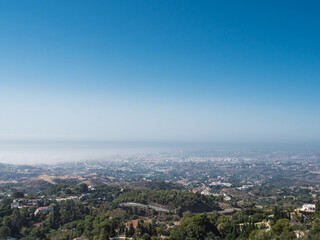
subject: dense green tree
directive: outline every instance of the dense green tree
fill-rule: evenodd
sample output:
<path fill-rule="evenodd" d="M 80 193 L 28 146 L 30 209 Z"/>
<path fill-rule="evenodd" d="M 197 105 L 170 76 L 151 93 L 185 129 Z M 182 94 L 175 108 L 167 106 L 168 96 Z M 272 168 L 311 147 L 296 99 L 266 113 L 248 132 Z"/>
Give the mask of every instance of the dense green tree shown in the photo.
<path fill-rule="evenodd" d="M 151 240 L 151 237 L 148 233 L 144 233 L 141 237 L 141 239 L 146 240 Z"/>
<path fill-rule="evenodd" d="M 82 193 L 87 193 L 88 191 L 88 185 L 84 183 L 83 183 L 79 185 L 79 192 Z"/>
<path fill-rule="evenodd" d="M 272 239 L 272 235 L 270 231 L 260 230 L 254 229 L 256 230 L 253 230 L 250 234 L 248 239 L 251 240 L 270 240 Z"/>
<path fill-rule="evenodd" d="M 209 232 L 210 232 L 215 235 L 219 235 L 218 229 L 216 228 L 212 218 L 208 218 L 206 214 L 198 214 L 190 218 L 183 218 L 177 230 L 173 232 L 170 236 L 170 238 L 175 240 L 190 239 L 196 239 L 200 240 L 206 238 Z"/>
<path fill-rule="evenodd" d="M 9 228 L 5 226 L 1 226 L 0 229 L 0 239 L 7 239 L 5 238 L 10 237 L 11 232 L 10 228 Z"/>
<path fill-rule="evenodd" d="M 30 234 L 31 239 L 35 239 L 38 240 L 38 239 L 40 240 L 47 239 L 47 233 L 49 232 L 49 228 L 48 228 L 44 226 L 39 226 L 41 227 L 37 227 L 33 228 Z"/>
<path fill-rule="evenodd" d="M 13 193 L 12 192 L 12 197 L 15 198 L 24 198 L 24 193 L 20 191 L 18 191 Z"/>
<path fill-rule="evenodd" d="M 279 219 L 276 223 L 272 228 L 272 232 L 276 235 L 282 235 L 280 234 L 284 232 L 288 232 L 292 231 L 292 226 L 291 228 L 290 223 L 288 219 Z"/>
<path fill-rule="evenodd" d="M 280 234 L 280 239 L 283 240 L 291 240 L 296 239 L 296 237 L 293 231 L 285 231 Z"/>
<path fill-rule="evenodd" d="M 319 213 L 320 213 L 320 201 L 317 201 L 315 205 L 316 205 L 316 212 Z"/>

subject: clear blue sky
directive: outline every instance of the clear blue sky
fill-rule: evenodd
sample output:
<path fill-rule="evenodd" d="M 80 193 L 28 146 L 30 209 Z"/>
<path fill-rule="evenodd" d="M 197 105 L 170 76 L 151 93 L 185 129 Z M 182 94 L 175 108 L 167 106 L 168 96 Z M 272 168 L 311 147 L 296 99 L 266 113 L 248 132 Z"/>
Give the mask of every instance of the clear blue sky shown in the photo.
<path fill-rule="evenodd" d="M 116 141 L 192 141 L 235 142 L 320 142 L 320 30 L 320 1 L 119 1 L 27 0 L 23 1 L 2 0 L 0 6 L 0 139 L 110 140 Z"/>

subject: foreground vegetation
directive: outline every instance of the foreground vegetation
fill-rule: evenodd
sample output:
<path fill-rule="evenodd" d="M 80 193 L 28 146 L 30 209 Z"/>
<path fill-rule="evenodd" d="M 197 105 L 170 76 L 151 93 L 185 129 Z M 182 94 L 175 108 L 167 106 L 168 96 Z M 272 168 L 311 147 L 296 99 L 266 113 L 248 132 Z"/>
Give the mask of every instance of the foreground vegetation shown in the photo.
<path fill-rule="evenodd" d="M 26 196 L 21 192 L 16 192 L 9 198 L 2 199 L 0 203 L 0 239 L 6 239 L 11 237 L 21 239 L 58 239 L 67 240 L 82 236 L 86 239 L 102 240 L 121 236 L 131 239 L 153 239 L 190 240 L 241 239 L 295 239 L 298 231 L 304 233 L 303 239 L 320 239 L 320 213 L 318 205 L 316 212 L 300 214 L 289 209 L 281 209 L 276 207 L 263 209 L 253 208 L 248 208 L 229 215 L 221 215 L 213 210 L 220 210 L 215 198 L 180 190 L 141 190 L 115 187 L 102 185 L 90 190 L 86 184 L 74 185 L 61 183 L 54 185 L 39 193 Z M 149 207 L 126 206 L 120 204 L 124 202 L 133 202 L 145 204 L 152 204 L 172 209 L 169 211 L 158 211 Z M 25 206 L 21 204 L 27 199 L 39 199 L 35 205 Z M 48 211 L 36 214 L 36 209 L 45 206 L 52 206 Z M 12 207 L 13 200 L 20 204 L 20 208 Z M 72 197 L 79 195 L 79 199 L 68 200 Z"/>

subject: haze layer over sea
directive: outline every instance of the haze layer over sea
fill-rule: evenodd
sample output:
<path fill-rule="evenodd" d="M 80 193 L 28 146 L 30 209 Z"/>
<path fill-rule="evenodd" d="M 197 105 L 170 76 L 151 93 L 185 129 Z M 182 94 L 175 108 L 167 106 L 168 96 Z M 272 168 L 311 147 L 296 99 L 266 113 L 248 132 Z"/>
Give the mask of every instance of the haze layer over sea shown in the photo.
<path fill-rule="evenodd" d="M 109 156 L 120 155 L 149 154 L 151 153 L 189 151 L 233 151 L 286 151 L 293 152 L 320 151 L 320 144 L 314 143 L 293 143 L 289 144 L 281 143 L 223 143 L 201 142 L 122 142 L 100 141 L 0 141 L 0 163 L 23 164 L 31 165 L 34 164 L 52 164 L 61 162 L 94 160 L 103 159 Z"/>

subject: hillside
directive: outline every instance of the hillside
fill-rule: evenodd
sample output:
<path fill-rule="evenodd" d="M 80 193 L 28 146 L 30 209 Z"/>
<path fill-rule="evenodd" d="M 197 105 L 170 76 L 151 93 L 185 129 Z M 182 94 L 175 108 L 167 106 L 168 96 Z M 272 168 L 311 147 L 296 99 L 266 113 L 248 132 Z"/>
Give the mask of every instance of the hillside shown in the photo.
<path fill-rule="evenodd" d="M 125 202 L 133 202 L 145 204 L 155 203 L 166 207 L 175 209 L 179 208 L 183 211 L 197 212 L 208 212 L 221 210 L 215 200 L 212 196 L 206 196 L 190 192 L 174 190 L 149 190 L 135 189 L 124 193 L 120 195 L 116 202 L 122 203 Z"/>
<path fill-rule="evenodd" d="M 113 182 L 115 179 L 111 177 L 107 176 L 103 176 L 98 174 L 93 174 L 82 176 L 69 175 L 57 176 L 51 176 L 44 174 L 35 177 L 24 180 L 16 181 L 17 180 L 7 181 L 0 181 L 0 186 L 9 186 L 18 190 L 24 190 L 32 192 L 36 192 L 44 189 L 51 185 L 59 183 L 63 183 L 78 184 L 85 183 L 88 185 L 109 184 Z"/>

